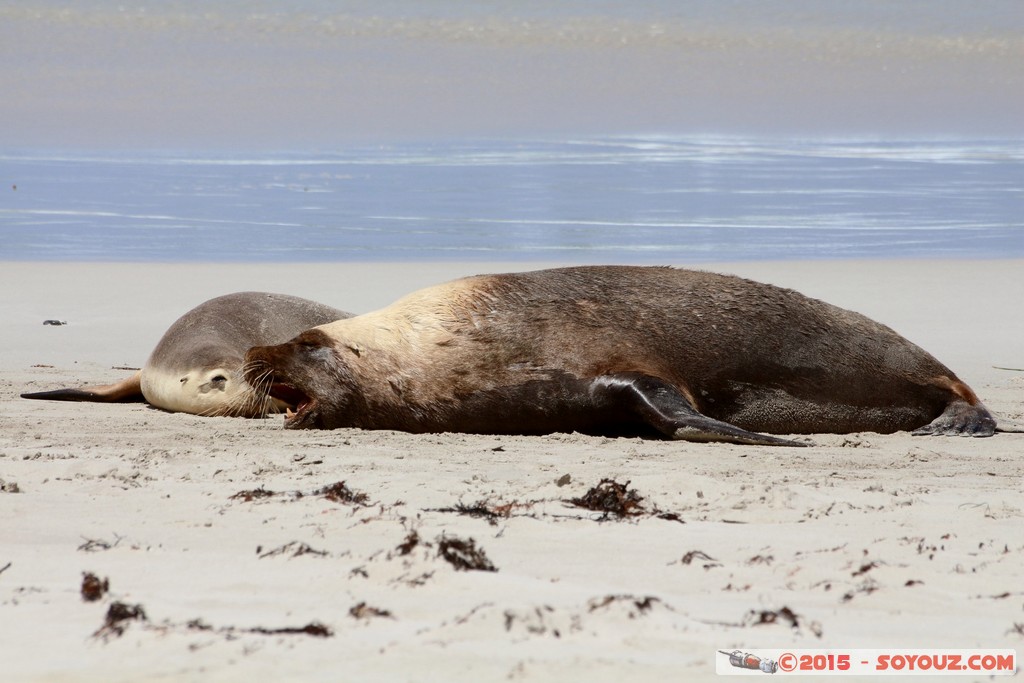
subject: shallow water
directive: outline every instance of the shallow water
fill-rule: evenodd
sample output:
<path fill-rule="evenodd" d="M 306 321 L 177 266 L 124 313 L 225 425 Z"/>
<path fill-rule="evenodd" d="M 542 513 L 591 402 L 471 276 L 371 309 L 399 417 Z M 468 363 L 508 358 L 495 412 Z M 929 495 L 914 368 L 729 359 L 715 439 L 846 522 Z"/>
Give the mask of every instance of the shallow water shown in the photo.
<path fill-rule="evenodd" d="M 816 141 L 645 136 L 593 138 L 562 142 L 482 140 L 447 144 L 355 147 L 319 154 L 62 153 L 27 151 L 0 153 L 0 260 L 227 261 L 250 262 L 295 261 L 480 259 L 660 263 L 747 259 L 989 257 L 1024 257 L 1024 146 L 1018 141 Z"/>

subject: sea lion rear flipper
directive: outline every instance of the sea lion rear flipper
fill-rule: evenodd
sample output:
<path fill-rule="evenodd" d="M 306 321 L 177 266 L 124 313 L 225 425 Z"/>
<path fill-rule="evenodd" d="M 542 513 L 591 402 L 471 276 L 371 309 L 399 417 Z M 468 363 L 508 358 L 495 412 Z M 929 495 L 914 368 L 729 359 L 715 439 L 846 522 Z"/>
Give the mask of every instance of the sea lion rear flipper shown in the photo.
<path fill-rule="evenodd" d="M 593 389 L 619 404 L 624 403 L 645 422 L 669 438 L 699 442 L 724 442 L 751 445 L 794 446 L 804 447 L 808 444 L 744 430 L 728 423 L 713 419 L 698 412 L 677 388 L 657 378 L 637 373 L 623 373 L 599 377 Z"/>
<path fill-rule="evenodd" d="M 950 403 L 942 414 L 930 423 L 913 431 L 914 436 L 929 435 L 955 435 L 981 437 L 992 436 L 998 430 L 996 421 L 983 405 L 979 402 L 972 405 L 964 400 L 955 400 Z"/>
<path fill-rule="evenodd" d="M 141 390 L 141 370 L 132 376 L 114 384 L 82 387 L 78 388 L 66 388 L 48 391 L 27 393 L 21 394 L 21 398 L 49 400 L 95 402 L 141 402 L 145 400 Z"/>

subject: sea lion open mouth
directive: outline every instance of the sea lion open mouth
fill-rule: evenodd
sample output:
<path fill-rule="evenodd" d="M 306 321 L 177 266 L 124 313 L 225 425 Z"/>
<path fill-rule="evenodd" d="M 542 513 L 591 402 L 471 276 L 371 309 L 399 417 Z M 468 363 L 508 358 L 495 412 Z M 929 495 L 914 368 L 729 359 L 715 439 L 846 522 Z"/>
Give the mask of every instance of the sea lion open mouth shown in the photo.
<path fill-rule="evenodd" d="M 316 403 L 314 399 L 301 390 L 289 384 L 275 381 L 270 387 L 269 395 L 273 398 L 281 401 L 287 405 L 285 420 L 285 426 L 297 425 L 305 420 L 309 415 Z"/>

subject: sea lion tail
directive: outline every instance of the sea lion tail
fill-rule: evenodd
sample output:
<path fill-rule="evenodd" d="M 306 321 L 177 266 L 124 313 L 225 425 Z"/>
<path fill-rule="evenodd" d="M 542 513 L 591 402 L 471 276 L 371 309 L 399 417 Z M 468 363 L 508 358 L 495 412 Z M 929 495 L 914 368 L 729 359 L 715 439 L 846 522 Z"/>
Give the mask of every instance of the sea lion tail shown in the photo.
<path fill-rule="evenodd" d="M 132 376 L 114 384 L 91 386 L 76 388 L 64 388 L 50 391 L 23 393 L 19 396 L 28 399 L 93 402 L 141 402 L 145 400 L 141 388 L 141 370 Z"/>

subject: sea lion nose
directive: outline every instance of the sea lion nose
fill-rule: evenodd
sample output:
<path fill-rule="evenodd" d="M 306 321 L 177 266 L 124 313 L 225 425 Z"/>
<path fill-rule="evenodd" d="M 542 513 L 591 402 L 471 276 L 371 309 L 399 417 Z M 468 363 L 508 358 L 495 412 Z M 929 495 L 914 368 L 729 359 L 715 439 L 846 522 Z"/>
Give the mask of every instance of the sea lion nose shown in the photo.
<path fill-rule="evenodd" d="M 267 355 L 267 349 L 270 347 L 260 346 L 249 347 L 244 356 L 244 361 L 246 364 L 254 362 L 265 362 Z"/>

